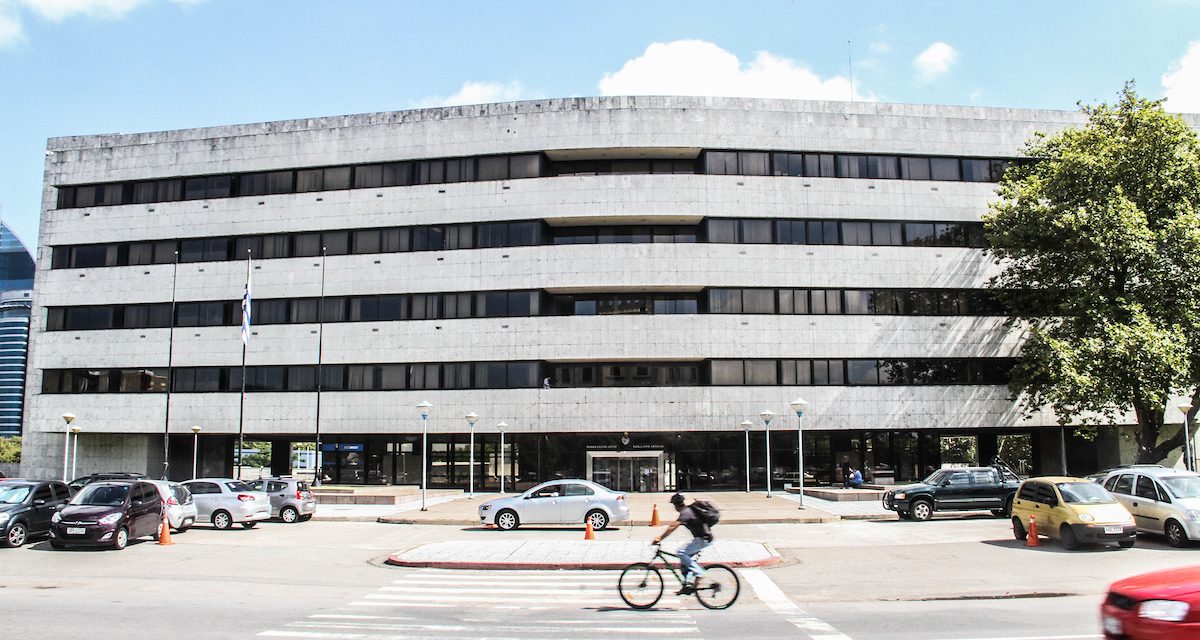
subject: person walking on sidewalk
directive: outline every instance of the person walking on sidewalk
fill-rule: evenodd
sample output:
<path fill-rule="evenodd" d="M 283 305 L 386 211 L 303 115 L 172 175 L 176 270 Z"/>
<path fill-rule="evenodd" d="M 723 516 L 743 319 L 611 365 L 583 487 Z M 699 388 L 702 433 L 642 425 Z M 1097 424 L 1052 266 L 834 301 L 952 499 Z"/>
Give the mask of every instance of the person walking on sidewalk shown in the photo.
<path fill-rule="evenodd" d="M 684 586 L 675 595 L 690 595 L 695 593 L 696 580 L 705 573 L 693 557 L 712 543 L 713 537 L 709 526 L 693 507 L 685 504 L 686 500 L 682 494 L 676 493 L 669 499 L 679 514 L 677 520 L 671 523 L 663 533 L 654 539 L 654 544 L 659 544 L 680 526 L 684 526 L 694 537 L 691 541 L 678 550 L 678 554 L 685 576 Z"/>

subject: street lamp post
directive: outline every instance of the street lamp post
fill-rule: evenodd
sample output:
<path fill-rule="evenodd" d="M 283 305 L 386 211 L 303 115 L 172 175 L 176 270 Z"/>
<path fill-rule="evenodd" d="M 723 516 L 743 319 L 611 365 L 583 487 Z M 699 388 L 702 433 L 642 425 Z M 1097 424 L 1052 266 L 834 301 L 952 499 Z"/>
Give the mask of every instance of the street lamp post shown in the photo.
<path fill-rule="evenodd" d="M 750 420 L 745 420 L 739 424 L 743 427 L 745 434 L 745 446 L 746 468 L 746 492 L 751 493 L 751 480 L 750 473 L 751 469 L 750 464 L 750 452 L 749 435 L 753 424 Z"/>
<path fill-rule="evenodd" d="M 499 463 L 500 487 L 500 493 L 504 493 L 505 469 L 504 465 L 505 459 L 505 431 L 509 425 L 503 421 L 497 424 L 500 435 L 500 447 L 499 454 L 500 458 Z"/>
<path fill-rule="evenodd" d="M 70 413 L 61 414 L 67 426 L 64 432 L 64 444 L 63 467 L 63 482 L 69 482 L 68 473 L 68 461 L 70 445 L 70 425 L 75 420 L 76 416 Z"/>
<path fill-rule="evenodd" d="M 427 422 L 430 411 L 433 405 L 427 401 L 422 401 L 417 406 L 422 422 L 422 460 L 421 489 L 422 493 L 421 506 L 421 511 L 427 511 L 426 501 L 428 460 L 427 455 L 428 451 L 427 442 Z"/>
<path fill-rule="evenodd" d="M 81 429 L 78 425 L 73 425 L 70 430 L 73 435 L 73 450 L 71 466 L 71 478 L 77 477 L 77 465 L 76 467 L 78 452 L 78 435 Z"/>
<path fill-rule="evenodd" d="M 766 453 L 766 474 L 767 492 L 766 497 L 769 498 L 772 496 L 771 491 L 772 480 L 771 476 L 772 472 L 771 462 L 770 431 L 770 425 L 772 420 L 775 415 L 771 410 L 764 410 L 759 414 L 765 425 Z"/>
<path fill-rule="evenodd" d="M 1185 468 L 1190 471 L 1194 470 L 1195 464 L 1193 453 L 1190 440 L 1190 431 L 1188 421 L 1189 412 L 1193 409 L 1192 405 L 1188 403 L 1182 403 L 1177 407 L 1182 414 L 1184 419 L 1183 427 L 1184 435 L 1184 458 Z"/>
<path fill-rule="evenodd" d="M 474 428 L 479 416 L 473 412 L 466 414 L 465 418 L 469 425 L 470 436 L 469 449 L 470 452 L 469 457 L 469 499 L 473 499 L 474 495 L 474 466 L 475 438 Z"/>
<path fill-rule="evenodd" d="M 798 461 L 797 481 L 799 501 L 799 508 L 804 510 L 804 482 L 803 459 L 803 435 L 802 422 L 805 409 L 808 403 L 800 398 L 791 402 L 790 406 L 797 416 L 798 420 L 797 426 L 798 448 L 797 447 Z"/>
<path fill-rule="evenodd" d="M 198 462 L 198 435 L 201 430 L 200 425 L 193 425 L 191 428 L 193 435 L 193 458 L 192 477 L 194 480 L 197 476 Z"/>

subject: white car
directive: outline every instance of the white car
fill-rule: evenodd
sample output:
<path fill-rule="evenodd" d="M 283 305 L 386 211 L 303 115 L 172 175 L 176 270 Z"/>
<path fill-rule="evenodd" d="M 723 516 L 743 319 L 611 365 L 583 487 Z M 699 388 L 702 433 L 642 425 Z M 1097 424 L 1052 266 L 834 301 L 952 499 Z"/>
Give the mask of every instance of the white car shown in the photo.
<path fill-rule="evenodd" d="M 1189 471 L 1160 467 L 1137 466 L 1112 470 L 1101 483 L 1134 517 L 1138 531 L 1164 535 L 1173 546 L 1186 547 L 1190 540 L 1200 540 L 1200 475 Z"/>
<path fill-rule="evenodd" d="M 197 508 L 193 497 L 189 490 L 180 483 L 176 482 L 159 480 L 145 480 L 156 486 L 162 499 L 170 527 L 177 532 L 184 532 L 194 524 L 197 518 Z"/>
<path fill-rule="evenodd" d="M 266 493 L 254 490 L 242 481 L 226 478 L 201 478 L 182 483 L 193 495 L 198 513 L 197 522 L 210 522 L 216 529 L 230 529 L 235 522 L 248 529 L 253 527 L 259 522 L 271 518 L 271 506 L 269 497 Z"/>
<path fill-rule="evenodd" d="M 493 499 L 478 506 L 478 514 L 482 525 L 493 525 L 502 530 L 511 530 L 523 524 L 577 524 L 590 523 L 595 531 L 605 529 L 611 521 L 629 521 L 629 508 L 625 492 L 616 492 L 590 481 L 573 479 L 552 481 L 540 484 L 516 496 Z"/>

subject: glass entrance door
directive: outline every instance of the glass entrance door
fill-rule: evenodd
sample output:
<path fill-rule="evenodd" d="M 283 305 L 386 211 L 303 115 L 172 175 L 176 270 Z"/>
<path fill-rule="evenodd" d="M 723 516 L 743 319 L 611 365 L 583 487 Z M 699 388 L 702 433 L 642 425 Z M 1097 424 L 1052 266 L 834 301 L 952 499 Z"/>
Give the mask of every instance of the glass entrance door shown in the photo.
<path fill-rule="evenodd" d="M 632 453 L 606 453 L 588 452 L 588 476 L 592 481 L 616 491 L 639 492 L 655 492 L 662 491 L 661 475 L 663 454 L 648 455 L 644 452 Z"/>

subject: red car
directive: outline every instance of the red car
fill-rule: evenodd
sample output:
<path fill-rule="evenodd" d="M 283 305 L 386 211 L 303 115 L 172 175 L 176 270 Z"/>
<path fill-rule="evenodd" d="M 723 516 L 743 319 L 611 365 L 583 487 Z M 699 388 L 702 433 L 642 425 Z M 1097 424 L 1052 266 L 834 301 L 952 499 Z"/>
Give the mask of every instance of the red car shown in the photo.
<path fill-rule="evenodd" d="M 1200 565 L 1145 573 L 1118 581 L 1112 584 L 1101 608 L 1101 621 L 1105 638 L 1117 640 L 1200 640 Z"/>

